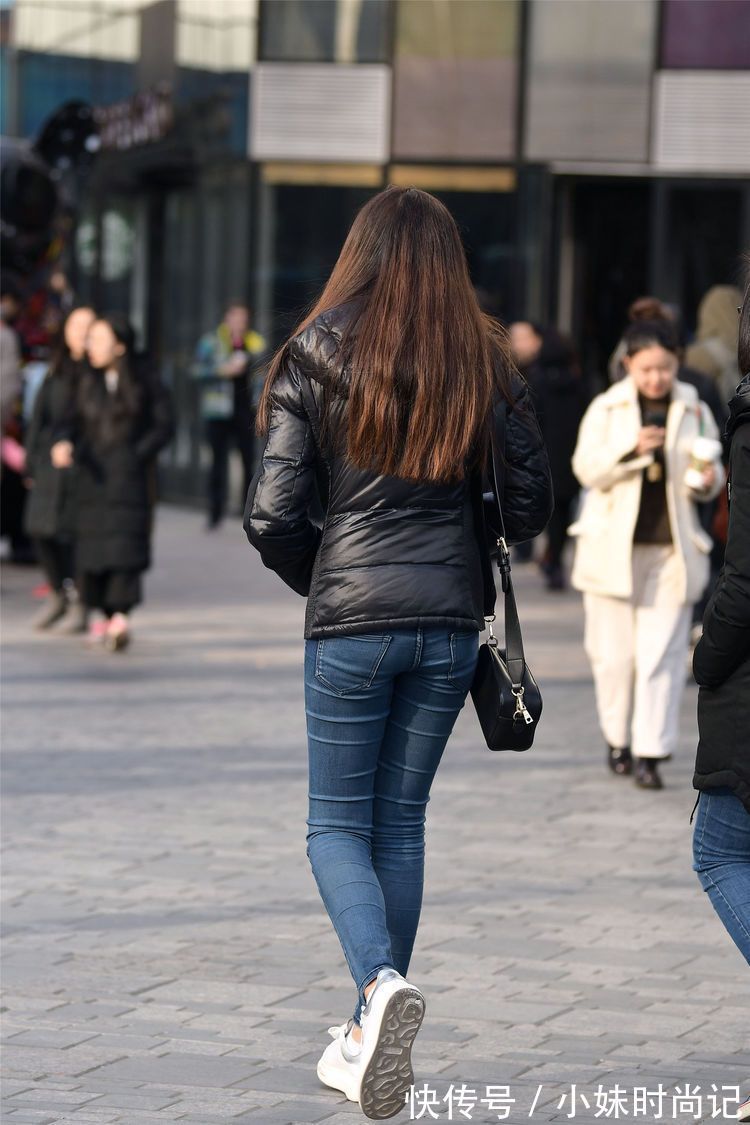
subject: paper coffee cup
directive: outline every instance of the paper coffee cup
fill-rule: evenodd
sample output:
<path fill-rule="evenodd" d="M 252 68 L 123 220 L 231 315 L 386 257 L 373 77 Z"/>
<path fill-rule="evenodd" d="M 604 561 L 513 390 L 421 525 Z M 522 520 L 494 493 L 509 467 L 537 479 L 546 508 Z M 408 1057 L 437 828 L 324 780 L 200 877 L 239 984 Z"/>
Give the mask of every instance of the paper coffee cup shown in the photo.
<path fill-rule="evenodd" d="M 722 451 L 721 443 L 713 438 L 700 436 L 695 439 L 692 447 L 690 465 L 685 474 L 685 483 L 689 488 L 699 491 L 704 489 L 703 473 L 721 457 Z"/>

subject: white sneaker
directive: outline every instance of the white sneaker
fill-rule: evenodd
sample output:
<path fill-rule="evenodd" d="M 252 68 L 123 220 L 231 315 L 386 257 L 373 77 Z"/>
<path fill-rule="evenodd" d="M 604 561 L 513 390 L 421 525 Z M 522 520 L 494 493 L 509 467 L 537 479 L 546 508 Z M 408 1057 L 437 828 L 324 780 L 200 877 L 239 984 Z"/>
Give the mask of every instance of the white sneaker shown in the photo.
<path fill-rule="evenodd" d="M 361 1014 L 362 1044 L 358 1068 L 360 1108 L 367 1118 L 378 1120 L 393 1117 L 403 1109 L 414 1080 L 411 1058 L 412 1045 L 424 1017 L 425 999 L 421 992 L 393 968 L 383 968 L 378 973 L 376 983 Z"/>
<path fill-rule="evenodd" d="M 740 1104 L 738 1109 L 737 1120 L 746 1122 L 750 1120 L 750 1096 Z"/>
<path fill-rule="evenodd" d="M 342 1025 L 327 1028 L 334 1041 L 327 1046 L 317 1065 L 317 1074 L 321 1082 L 334 1089 L 344 1092 L 349 1100 L 358 1102 L 362 1069 L 360 1064 L 361 1046 L 356 1054 L 350 1049 L 347 1034 L 353 1021 L 351 1019 Z"/>

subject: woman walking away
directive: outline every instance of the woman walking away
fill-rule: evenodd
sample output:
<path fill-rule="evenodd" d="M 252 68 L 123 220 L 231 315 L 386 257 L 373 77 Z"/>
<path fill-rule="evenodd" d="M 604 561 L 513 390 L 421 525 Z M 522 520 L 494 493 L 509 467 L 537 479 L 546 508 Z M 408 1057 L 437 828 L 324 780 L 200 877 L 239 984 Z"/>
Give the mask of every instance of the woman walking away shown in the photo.
<path fill-rule="evenodd" d="M 125 647 L 129 640 L 128 614 L 141 600 L 141 573 L 150 566 L 151 503 L 150 480 L 153 460 L 170 439 L 173 431 L 171 404 L 166 390 L 136 364 L 133 351 L 133 330 L 124 318 L 113 315 L 96 319 L 88 334 L 87 351 L 91 368 L 80 381 L 75 420 L 67 439 L 52 449 L 58 463 L 76 463 L 78 474 L 78 514 L 76 528 L 76 555 L 81 594 L 88 609 L 101 611 L 103 619 L 92 624 L 92 639 L 101 640 L 113 651 Z"/>
<path fill-rule="evenodd" d="M 86 632 L 85 609 L 80 598 L 71 598 L 74 569 L 74 532 L 76 515 L 74 470 L 70 467 L 58 467 L 53 463 L 51 452 L 74 407 L 79 382 L 87 365 L 85 349 L 88 332 L 96 315 L 90 307 L 78 307 L 71 312 L 64 323 L 62 344 L 37 394 L 25 442 L 26 454 L 26 474 L 31 490 L 25 508 L 25 529 L 34 542 L 38 559 L 50 587 L 49 597 L 33 622 L 35 629 L 48 629 L 72 610 L 64 625 L 67 632 Z"/>
<path fill-rule="evenodd" d="M 704 618 L 703 633 L 694 653 L 694 675 L 700 686 L 698 705 L 699 742 L 693 785 L 699 792 L 693 842 L 693 866 L 714 907 L 741 953 L 750 965 L 750 285 L 743 301 L 740 325 L 739 363 L 744 375 L 731 402 L 726 434 L 730 441 L 729 524 L 724 567 Z M 750 1120 L 750 1099 L 745 1106 L 747 1116 L 740 1120 Z"/>
<path fill-rule="evenodd" d="M 661 321 L 632 323 L 624 332 L 626 377 L 593 400 L 583 418 L 572 468 L 587 492 L 579 520 L 568 531 L 578 538 L 571 584 L 584 593 L 585 647 L 592 664 L 599 721 L 608 746 L 608 764 L 615 774 L 631 775 L 635 758 L 635 784 L 651 790 L 663 787 L 657 765 L 671 757 L 678 731 L 679 706 L 684 684 L 692 604 L 699 599 L 708 580 L 711 540 L 700 524 L 698 503 L 717 495 L 722 485 L 721 447 L 714 418 L 693 387 L 677 381 L 677 345 L 670 326 Z"/>
<path fill-rule="evenodd" d="M 309 768 L 308 858 L 358 992 L 353 1017 L 329 1031 L 333 1037 L 316 1068 L 322 1083 L 344 1092 L 372 1119 L 391 1117 L 402 1109 L 413 1075 L 409 1054 L 426 1008 L 422 991 L 405 979 L 414 945 L 423 894 L 425 812 L 433 779 L 474 675 L 483 616 L 482 564 L 473 504 L 481 505 L 480 467 L 489 439 L 494 402 L 507 401 L 505 522 L 509 538 L 516 542 L 538 535 L 549 519 L 552 504 L 549 466 L 526 386 L 511 368 L 505 331 L 478 307 L 457 226 L 445 206 L 425 191 L 390 186 L 359 211 L 324 290 L 310 313 L 272 360 L 259 406 L 258 429 L 267 436 L 262 462 L 248 493 L 244 527 L 265 563 L 306 599 L 305 686 Z M 318 488 L 325 515 L 322 529 L 311 522 L 310 509 Z"/>

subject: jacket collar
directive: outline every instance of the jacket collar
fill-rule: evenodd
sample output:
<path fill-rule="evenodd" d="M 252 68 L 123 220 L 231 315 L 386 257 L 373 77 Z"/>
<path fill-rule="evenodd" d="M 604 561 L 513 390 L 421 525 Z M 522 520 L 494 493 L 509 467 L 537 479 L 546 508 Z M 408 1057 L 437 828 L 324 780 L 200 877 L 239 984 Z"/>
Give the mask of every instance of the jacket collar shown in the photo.
<path fill-rule="evenodd" d="M 750 423 L 750 372 L 744 376 L 739 384 L 735 394 L 729 404 L 730 412 L 725 431 L 725 435 L 728 439 L 740 425 Z"/>

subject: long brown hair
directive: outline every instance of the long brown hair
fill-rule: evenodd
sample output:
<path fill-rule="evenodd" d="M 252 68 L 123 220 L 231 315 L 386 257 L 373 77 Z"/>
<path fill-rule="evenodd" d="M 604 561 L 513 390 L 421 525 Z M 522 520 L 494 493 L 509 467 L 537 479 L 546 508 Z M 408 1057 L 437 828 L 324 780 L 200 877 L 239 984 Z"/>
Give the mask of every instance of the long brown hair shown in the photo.
<path fill-rule="evenodd" d="M 351 371 L 346 441 L 346 456 L 358 468 L 406 478 L 443 483 L 463 476 L 468 466 L 483 461 L 494 390 L 508 398 L 512 363 L 505 327 L 481 309 L 471 283 L 463 244 L 456 223 L 447 208 L 436 197 L 419 189 L 390 186 L 365 203 L 356 216 L 324 290 L 291 336 L 297 335 L 321 313 L 362 295 L 362 307 L 344 331 L 341 347 Z M 258 408 L 256 431 L 263 436 L 269 428 L 272 386 L 284 363 L 288 341 L 272 357 Z"/>

